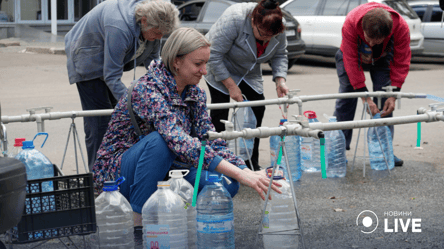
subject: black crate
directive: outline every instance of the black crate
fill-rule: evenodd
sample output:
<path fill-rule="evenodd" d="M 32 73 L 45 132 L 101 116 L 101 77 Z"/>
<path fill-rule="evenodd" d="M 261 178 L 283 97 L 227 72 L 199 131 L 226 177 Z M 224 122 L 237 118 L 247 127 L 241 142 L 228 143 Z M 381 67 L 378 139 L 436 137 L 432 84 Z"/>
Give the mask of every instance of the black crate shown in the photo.
<path fill-rule="evenodd" d="M 93 183 L 93 173 L 65 176 L 58 176 L 50 178 L 31 180 L 27 182 L 27 189 L 24 211 L 21 219 L 17 226 L 9 232 L 9 242 L 15 244 L 27 243 L 76 235 L 87 235 L 96 232 L 96 222 Z M 53 191 L 41 192 L 42 185 L 48 182 L 53 182 Z M 55 165 L 55 175 L 62 174 Z"/>

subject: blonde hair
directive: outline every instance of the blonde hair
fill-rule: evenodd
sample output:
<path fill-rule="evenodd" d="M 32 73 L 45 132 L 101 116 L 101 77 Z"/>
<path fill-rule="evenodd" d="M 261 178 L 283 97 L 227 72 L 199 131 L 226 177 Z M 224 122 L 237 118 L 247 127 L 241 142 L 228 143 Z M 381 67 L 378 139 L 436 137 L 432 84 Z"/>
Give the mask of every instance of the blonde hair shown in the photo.
<path fill-rule="evenodd" d="M 137 5 L 135 9 L 135 14 L 136 22 L 140 23 L 143 16 L 147 18 L 147 24 L 145 27 L 141 27 L 143 31 L 153 28 L 159 29 L 161 31 L 165 34 L 171 33 L 174 30 L 178 28 L 180 24 L 179 17 L 179 12 L 175 5 L 169 2 L 162 0 L 145 0 Z"/>
<path fill-rule="evenodd" d="M 161 53 L 161 57 L 167 69 L 174 75 L 176 75 L 176 71 L 173 65 L 175 59 L 182 57 L 202 47 L 209 47 L 211 44 L 209 40 L 202 34 L 195 29 L 191 28 L 181 27 L 183 28 L 176 29 L 169 37 L 165 43 L 162 49 Z"/>

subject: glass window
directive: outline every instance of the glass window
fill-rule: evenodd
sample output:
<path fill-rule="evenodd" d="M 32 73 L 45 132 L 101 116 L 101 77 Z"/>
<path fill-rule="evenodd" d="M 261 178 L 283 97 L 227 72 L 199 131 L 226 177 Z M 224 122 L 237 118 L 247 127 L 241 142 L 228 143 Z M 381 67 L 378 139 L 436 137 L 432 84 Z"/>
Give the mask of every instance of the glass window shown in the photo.
<path fill-rule="evenodd" d="M 68 18 L 68 0 L 57 0 L 57 4 L 56 2 L 57 8 L 57 20 L 67 20 Z M 51 20 L 51 0 L 48 0 L 48 20 Z"/>
<path fill-rule="evenodd" d="M 442 20 L 443 10 L 438 6 L 440 5 L 435 5 L 437 6 L 433 6 L 432 14 L 431 18 L 431 22 L 441 22 Z"/>
<path fill-rule="evenodd" d="M 402 1 L 384 1 L 383 3 L 389 6 L 399 13 L 400 14 L 405 17 L 407 17 L 411 19 L 415 19 L 418 18 L 417 14 L 413 10 L 406 2 Z"/>
<path fill-rule="evenodd" d="M 180 20 L 183 21 L 193 21 L 197 20 L 198 17 L 204 3 L 205 2 L 198 2 L 200 3 L 196 3 L 190 4 L 185 6 L 179 10 L 180 14 Z"/>
<path fill-rule="evenodd" d="M 208 7 L 205 13 L 203 18 L 203 22 L 216 22 L 218 19 L 222 14 L 230 5 L 220 2 L 210 2 Z"/>
<path fill-rule="evenodd" d="M 295 0 L 287 5 L 284 9 L 288 11 L 294 16 L 311 16 L 315 15 L 315 13 L 316 9 L 320 2 L 320 0 Z"/>
<path fill-rule="evenodd" d="M 74 0 L 74 20 L 77 21 L 79 20 L 94 7 L 101 2 L 105 1 L 103 0 Z"/>
<path fill-rule="evenodd" d="M 360 5 L 360 0 L 350 0 L 349 5 L 347 10 L 347 14 L 352 10 L 358 6 Z"/>
<path fill-rule="evenodd" d="M 346 14 L 348 3 L 350 1 L 346 0 L 327 0 L 325 4 L 324 10 L 322 14 L 322 15 L 327 16 L 345 16 Z"/>
<path fill-rule="evenodd" d="M 421 21 L 425 21 L 423 19 L 425 12 L 426 14 L 427 9 L 427 5 L 419 5 L 415 6 L 411 6 L 412 8 L 416 13 L 421 20 Z"/>
<path fill-rule="evenodd" d="M 5 22 L 14 22 L 14 1 L 5 1 L 0 0 L 0 23 Z"/>
<path fill-rule="evenodd" d="M 41 0 L 21 0 L 20 3 L 20 19 L 23 20 L 42 20 L 42 17 Z"/>

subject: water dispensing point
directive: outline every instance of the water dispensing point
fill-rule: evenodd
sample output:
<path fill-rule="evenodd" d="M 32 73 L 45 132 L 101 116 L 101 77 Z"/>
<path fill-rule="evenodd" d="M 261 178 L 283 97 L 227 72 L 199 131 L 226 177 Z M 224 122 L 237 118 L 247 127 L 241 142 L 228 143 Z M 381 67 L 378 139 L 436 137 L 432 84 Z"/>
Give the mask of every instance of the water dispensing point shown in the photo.
<path fill-rule="evenodd" d="M 385 92 L 389 92 L 390 93 L 394 91 L 392 90 L 399 88 L 395 86 L 386 86 L 381 88 L 387 91 Z M 396 98 L 397 98 L 398 102 L 398 109 L 400 109 L 401 103 L 401 96 L 399 93 Z M 380 99 L 378 96 L 378 105 L 380 108 Z"/>

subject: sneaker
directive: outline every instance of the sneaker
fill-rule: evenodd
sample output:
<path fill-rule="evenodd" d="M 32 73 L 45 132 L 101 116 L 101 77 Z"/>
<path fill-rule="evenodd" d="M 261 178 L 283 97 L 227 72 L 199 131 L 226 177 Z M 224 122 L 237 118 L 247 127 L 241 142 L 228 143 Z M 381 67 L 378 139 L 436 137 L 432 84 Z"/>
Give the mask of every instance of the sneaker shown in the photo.
<path fill-rule="evenodd" d="M 398 158 L 399 157 L 394 156 L 394 162 L 395 166 L 399 167 L 402 166 L 403 166 L 403 160 Z"/>

